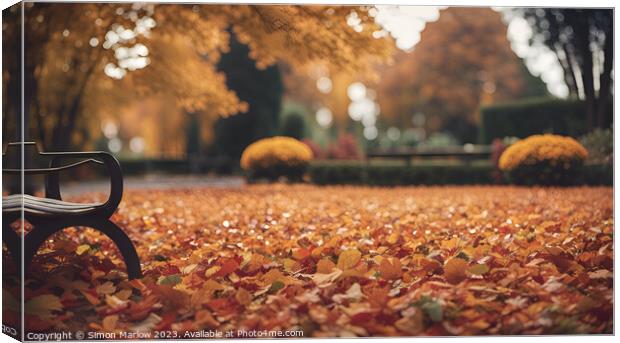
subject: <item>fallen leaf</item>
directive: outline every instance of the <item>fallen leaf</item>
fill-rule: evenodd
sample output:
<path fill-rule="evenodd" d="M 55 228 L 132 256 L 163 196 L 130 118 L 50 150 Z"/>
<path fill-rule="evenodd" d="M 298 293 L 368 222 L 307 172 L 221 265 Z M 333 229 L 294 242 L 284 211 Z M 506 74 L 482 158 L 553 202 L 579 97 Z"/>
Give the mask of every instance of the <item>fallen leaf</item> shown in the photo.
<path fill-rule="evenodd" d="M 90 250 L 90 245 L 86 244 L 85 244 L 78 246 L 76 249 L 76 253 L 77 255 L 81 255 Z"/>
<path fill-rule="evenodd" d="M 53 312 L 63 310 L 63 306 L 61 302 L 59 297 L 49 294 L 45 294 L 34 297 L 26 301 L 24 306 L 24 310 L 26 314 L 37 316 L 45 319 L 53 317 Z"/>
<path fill-rule="evenodd" d="M 379 272 L 382 278 L 389 280 L 393 280 L 401 278 L 403 273 L 402 270 L 402 266 L 400 260 L 397 258 L 383 258 L 380 263 L 379 268 Z"/>
<path fill-rule="evenodd" d="M 613 278 L 613 273 L 609 271 L 604 269 L 601 269 L 593 272 L 589 272 L 588 275 L 591 279 L 600 279 Z"/>
<path fill-rule="evenodd" d="M 344 294 L 337 294 L 332 297 L 332 300 L 336 302 L 337 303 L 341 303 L 346 300 L 349 301 L 358 301 L 362 299 L 363 298 L 363 294 L 362 294 L 360 285 L 358 283 L 354 283 Z"/>
<path fill-rule="evenodd" d="M 337 263 L 337 267 L 342 270 L 352 269 L 360 261 L 362 254 L 356 249 L 350 249 L 342 252 L 339 256 Z"/>
<path fill-rule="evenodd" d="M 466 279 L 466 271 L 468 267 L 468 263 L 464 260 L 460 258 L 453 258 L 448 260 L 444 266 L 444 275 L 447 281 L 452 284 L 457 284 Z"/>
<path fill-rule="evenodd" d="M 332 261 L 326 258 L 322 258 L 317 264 L 316 268 L 317 268 L 316 272 L 319 273 L 323 274 L 327 274 L 331 273 L 336 266 Z"/>
<path fill-rule="evenodd" d="M 468 268 L 467 271 L 468 272 L 471 274 L 476 275 L 482 275 L 486 274 L 489 270 L 489 267 L 485 264 L 474 264 L 474 265 Z"/>

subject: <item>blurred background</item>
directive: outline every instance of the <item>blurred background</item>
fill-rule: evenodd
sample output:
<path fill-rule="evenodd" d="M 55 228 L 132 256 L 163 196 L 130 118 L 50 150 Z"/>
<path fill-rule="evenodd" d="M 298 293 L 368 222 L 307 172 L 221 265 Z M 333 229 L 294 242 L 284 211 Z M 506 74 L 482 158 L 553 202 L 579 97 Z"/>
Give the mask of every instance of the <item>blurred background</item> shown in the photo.
<path fill-rule="evenodd" d="M 263 137 L 289 136 L 303 141 L 312 149 L 316 161 L 363 160 L 369 152 L 392 152 L 449 147 L 489 150 L 492 165 L 492 143 L 505 146 L 512 140 L 543 132 L 572 136 L 602 152 L 593 157 L 611 163 L 613 108 L 613 11 L 603 9 L 519 8 L 450 8 L 427 6 L 289 6 L 117 4 L 56 4 L 26 3 L 24 21 L 24 85 L 19 78 L 20 12 L 16 5 L 3 11 L 3 143 L 19 140 L 19 90 L 24 86 L 27 140 L 36 141 L 45 151 L 104 150 L 117 155 L 127 176 L 153 173 L 238 174 L 240 155 L 249 144 Z"/>

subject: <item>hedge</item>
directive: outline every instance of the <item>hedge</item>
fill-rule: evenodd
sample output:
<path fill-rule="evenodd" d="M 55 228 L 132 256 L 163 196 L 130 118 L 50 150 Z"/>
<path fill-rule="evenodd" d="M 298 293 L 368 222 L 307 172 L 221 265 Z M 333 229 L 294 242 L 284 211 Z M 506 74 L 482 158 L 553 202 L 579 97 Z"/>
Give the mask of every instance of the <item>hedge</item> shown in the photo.
<path fill-rule="evenodd" d="M 583 166 L 578 174 L 578 180 L 576 180 L 576 184 L 583 184 L 595 186 L 599 185 L 603 186 L 609 186 L 613 185 L 614 179 L 614 175 L 613 166 L 610 164 L 596 164 L 594 165 L 587 165 Z"/>
<path fill-rule="evenodd" d="M 121 159 L 120 164 L 124 175 L 137 175 L 153 173 L 170 174 L 205 173 L 210 172 L 222 173 L 227 174 L 231 173 L 234 168 L 232 161 L 228 158 L 224 157 L 206 157 L 192 160 L 184 159 L 147 158 L 133 159 Z"/>
<path fill-rule="evenodd" d="M 462 185 L 485 184 L 496 184 L 496 168 L 489 162 L 484 161 L 468 164 L 459 164 L 451 163 L 442 165 L 434 163 L 419 162 L 409 166 L 397 163 L 368 164 L 362 161 L 317 161 L 310 164 L 309 175 L 312 182 L 321 185 L 339 184 L 360 185 L 383 186 L 412 185 Z M 599 185 L 613 185 L 613 168 L 609 165 L 585 165 L 578 173 L 578 179 L 574 180 L 576 184 Z"/>
<path fill-rule="evenodd" d="M 547 133 L 552 133 L 577 137 L 586 133 L 586 111 L 585 102 L 581 100 L 568 100 L 552 98 L 531 98 L 525 100 L 494 105 L 484 107 L 480 109 L 479 144 L 490 144 L 495 138 L 514 137 L 523 138 L 534 134 Z M 613 104 L 610 103 L 607 112 L 607 119 L 606 126 L 611 125 L 613 116 Z"/>
<path fill-rule="evenodd" d="M 368 163 L 360 161 L 323 161 L 310 164 L 309 172 L 312 182 L 323 185 L 330 184 L 358 184 L 382 186 L 411 185 L 471 184 L 488 184 L 492 182 L 492 174 L 495 169 L 491 163 L 456 164 L 452 163 L 442 165 L 435 163 L 419 163 L 409 167 L 400 163 Z"/>

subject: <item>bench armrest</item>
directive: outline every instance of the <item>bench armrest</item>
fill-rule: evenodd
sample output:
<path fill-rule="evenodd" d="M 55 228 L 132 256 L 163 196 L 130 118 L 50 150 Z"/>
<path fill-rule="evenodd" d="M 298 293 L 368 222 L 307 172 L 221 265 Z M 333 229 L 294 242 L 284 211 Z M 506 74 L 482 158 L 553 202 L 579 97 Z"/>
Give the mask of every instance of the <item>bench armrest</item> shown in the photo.
<path fill-rule="evenodd" d="M 67 169 L 73 168 L 85 164 L 90 163 L 103 164 L 103 162 L 91 158 L 74 163 L 58 167 L 42 168 L 36 168 L 16 169 L 6 168 L 1 171 L 7 174 L 20 175 L 23 171 L 23 174 L 27 175 L 36 174 L 47 174 L 51 172 L 57 171 L 61 171 Z"/>
<path fill-rule="evenodd" d="M 55 152 L 53 153 L 41 153 L 41 155 L 50 156 L 51 159 L 49 171 L 46 176 L 46 197 L 61 200 L 59 175 L 59 171 L 66 168 L 58 168 L 62 159 L 73 158 L 85 158 L 89 161 L 93 160 L 104 164 L 108 171 L 110 178 L 110 193 L 106 202 L 101 205 L 110 217 L 117 208 L 122 198 L 123 188 L 123 179 L 120 164 L 114 156 L 106 152 Z M 85 162 L 80 162 L 66 167 L 74 167 Z"/>

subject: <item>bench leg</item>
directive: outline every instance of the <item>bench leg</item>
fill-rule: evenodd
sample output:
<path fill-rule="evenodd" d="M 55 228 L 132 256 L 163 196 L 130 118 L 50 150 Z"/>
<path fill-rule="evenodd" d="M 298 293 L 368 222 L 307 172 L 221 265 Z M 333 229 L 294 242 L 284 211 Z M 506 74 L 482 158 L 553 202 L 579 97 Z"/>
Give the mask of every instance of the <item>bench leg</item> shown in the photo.
<path fill-rule="evenodd" d="M 132 242 L 125 232 L 114 223 L 108 220 L 100 222 L 93 226 L 93 228 L 97 229 L 107 235 L 116 245 L 122 255 L 125 262 L 129 279 L 134 279 L 142 277 L 141 267 L 139 257 Z"/>
<path fill-rule="evenodd" d="M 46 224 L 36 225 L 32 231 L 26 235 L 24 256 L 25 270 L 27 270 L 34 256 L 40 247 L 49 236 L 67 227 L 80 226 L 90 227 L 103 233 L 111 239 L 115 243 L 125 262 L 129 279 L 134 279 L 142 277 L 140 261 L 134 246 L 126 233 L 115 224 L 109 220 L 98 220 L 100 221 L 76 222 L 64 222 L 53 225 Z"/>

